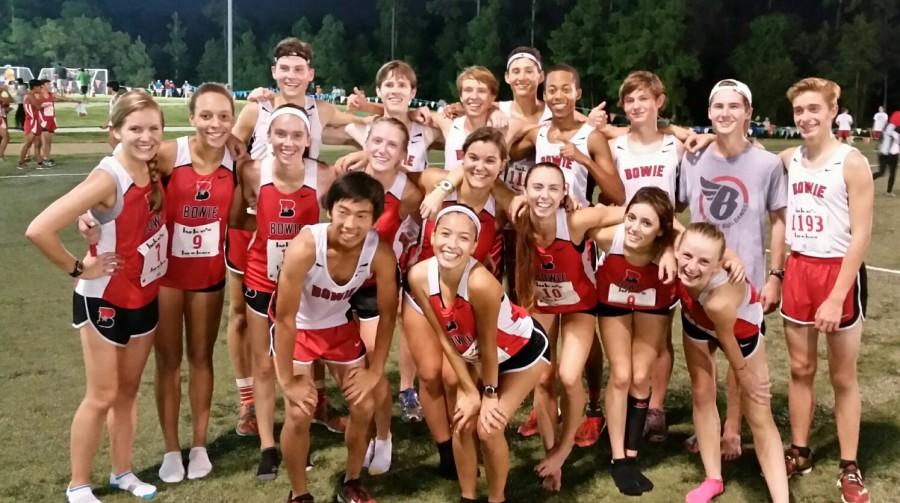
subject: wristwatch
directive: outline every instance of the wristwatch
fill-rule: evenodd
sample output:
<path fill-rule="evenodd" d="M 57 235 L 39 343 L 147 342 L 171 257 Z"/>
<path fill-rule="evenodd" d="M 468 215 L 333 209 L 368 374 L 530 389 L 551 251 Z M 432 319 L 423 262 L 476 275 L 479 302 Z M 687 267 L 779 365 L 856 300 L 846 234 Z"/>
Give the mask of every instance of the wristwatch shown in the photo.
<path fill-rule="evenodd" d="M 76 278 L 82 274 L 84 270 L 84 266 L 82 262 L 76 259 L 74 264 L 73 269 L 69 274 L 71 277 Z"/>
<path fill-rule="evenodd" d="M 768 273 L 770 276 L 774 276 L 783 281 L 784 277 L 784 269 L 770 269 Z"/>
<path fill-rule="evenodd" d="M 497 398 L 498 394 L 498 387 L 491 385 L 484 385 L 482 389 L 483 396 L 489 398 Z"/>
<path fill-rule="evenodd" d="M 437 184 L 437 188 L 438 188 L 448 194 L 454 192 L 455 188 L 452 182 L 448 179 L 443 179 Z"/>

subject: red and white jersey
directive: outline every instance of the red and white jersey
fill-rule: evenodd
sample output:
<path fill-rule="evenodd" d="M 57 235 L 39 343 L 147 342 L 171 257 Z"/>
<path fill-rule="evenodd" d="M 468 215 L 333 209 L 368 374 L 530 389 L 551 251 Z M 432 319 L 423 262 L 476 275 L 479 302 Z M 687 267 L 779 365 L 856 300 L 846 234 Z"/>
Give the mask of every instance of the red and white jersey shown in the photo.
<path fill-rule="evenodd" d="M 479 261 L 489 269 L 495 275 L 499 274 L 503 243 L 503 236 L 498 227 L 496 218 L 497 212 L 494 196 L 490 195 L 482 210 L 478 213 L 481 229 L 477 239 L 476 248 L 472 255 L 474 259 Z M 427 220 L 422 227 L 417 253 L 412 256 L 409 266 L 429 258 L 434 255 L 431 239 L 435 226 L 434 218 Z M 443 207 L 457 204 L 458 198 L 457 192 L 453 192 L 446 197 Z"/>
<path fill-rule="evenodd" d="M 133 309 L 144 307 L 155 299 L 158 293 L 159 279 L 165 275 L 168 266 L 167 253 L 169 235 L 165 223 L 165 204 L 158 213 L 151 213 L 148 202 L 152 188 L 152 182 L 143 187 L 136 186 L 127 170 L 112 156 L 103 158 L 95 169 L 108 173 L 116 182 L 116 203 L 111 210 L 103 212 L 91 210 L 92 216 L 101 224 L 99 243 L 90 247 L 90 253 L 93 257 L 103 253 L 115 253 L 120 259 L 120 268 L 113 274 L 94 279 L 78 279 L 74 290 L 82 296 L 102 299 L 119 307 Z"/>
<path fill-rule="evenodd" d="M 535 164 L 533 159 L 527 158 L 516 161 L 510 161 L 503 175 L 503 180 L 510 189 L 517 193 L 522 193 L 524 188 L 525 176 L 530 168 Z M 499 110 L 504 113 L 507 117 L 512 118 L 512 109 L 513 101 L 502 101 L 497 103 Z M 552 120 L 552 113 L 549 107 L 545 105 L 543 112 L 538 122 L 540 124 L 545 124 Z"/>
<path fill-rule="evenodd" d="M 803 148 L 796 148 L 788 167 L 788 196 L 786 242 L 792 251 L 815 257 L 844 257 L 849 246 L 851 235 L 848 191 L 844 178 L 844 164 L 847 157 L 855 148 L 842 144 L 820 166 L 813 168 L 803 166 Z"/>
<path fill-rule="evenodd" d="M 569 189 L 569 195 L 582 206 L 589 206 L 592 194 L 588 194 L 588 181 L 591 176 L 587 167 L 571 159 L 563 158 L 559 153 L 564 144 L 550 142 L 548 138 L 549 124 L 545 124 L 538 129 L 535 145 L 535 162 L 549 162 L 558 165 L 562 170 Z M 588 140 L 594 128 L 585 122 L 569 141 L 581 152 L 589 158 Z"/>
<path fill-rule="evenodd" d="M 167 205 L 166 223 L 170 237 L 168 272 L 161 282 L 163 286 L 191 290 L 199 290 L 207 288 L 223 281 L 225 276 L 224 245 L 228 216 L 236 183 L 233 160 L 227 148 L 218 168 L 206 175 L 199 175 L 193 167 L 188 136 L 176 139 L 177 148 L 174 169 L 164 181 Z"/>
<path fill-rule="evenodd" d="M 677 142 L 673 135 L 665 134 L 657 150 L 639 153 L 633 151 L 629 146 L 628 135 L 623 135 L 615 139 L 612 150 L 617 170 L 625 188 L 625 204 L 627 205 L 637 191 L 641 188 L 650 186 L 662 189 L 669 195 L 670 202 L 675 203 L 678 171 L 680 162 L 678 155 Z"/>
<path fill-rule="evenodd" d="M 379 242 L 378 234 L 372 229 L 367 233 L 357 263 L 356 270 L 351 278 L 342 285 L 338 285 L 331 276 L 328 270 L 327 250 L 328 246 L 327 236 L 330 223 L 318 223 L 308 226 L 315 240 L 316 258 L 315 263 L 306 275 L 299 307 L 296 318 L 296 328 L 301 329 L 326 329 L 346 324 L 351 319 L 349 299 L 364 283 L 372 274 L 372 265 Z"/>
<path fill-rule="evenodd" d="M 428 164 L 428 149 L 430 145 L 427 142 L 427 136 L 426 132 L 428 128 L 416 122 L 412 122 L 409 132 L 409 139 L 407 147 L 407 156 L 402 165 L 407 172 L 418 173 L 424 171 Z"/>
<path fill-rule="evenodd" d="M 477 363 L 480 359 L 478 340 L 477 324 L 474 311 L 469 299 L 468 290 L 469 274 L 478 261 L 470 257 L 460 280 L 456 297 L 452 305 L 445 307 L 441 297 L 439 273 L 439 268 L 436 258 L 430 258 L 427 264 L 427 271 L 429 302 L 442 328 L 443 335 L 447 337 L 462 357 L 469 363 Z M 527 310 L 510 302 L 505 292 L 501 300 L 497 323 L 497 341 L 498 363 L 502 363 L 512 357 L 528 343 L 534 329 L 534 323 Z"/>
<path fill-rule="evenodd" d="M 253 160 L 261 159 L 269 152 L 268 135 L 270 118 L 276 107 L 268 100 L 259 100 L 258 105 L 258 113 L 256 122 L 251 136 L 250 155 Z M 307 97 L 304 108 L 310 121 L 309 142 L 306 157 L 313 159 L 318 159 L 322 141 L 322 127 L 315 99 Z"/>
<path fill-rule="evenodd" d="M 449 171 L 460 165 L 464 156 L 463 145 L 468 134 L 465 130 L 465 116 L 454 118 L 450 129 L 445 136 L 444 157 L 445 155 L 444 168 Z"/>
<path fill-rule="evenodd" d="M 665 285 L 658 277 L 658 265 L 654 262 L 641 266 L 636 266 L 629 263 L 624 254 L 625 225 L 621 223 L 616 230 L 610 248 L 596 274 L 597 282 L 597 301 L 605 305 L 640 311 L 654 311 L 668 308 L 674 303 L 676 295 L 676 284 Z"/>
<path fill-rule="evenodd" d="M 402 252 L 402 245 L 399 241 L 398 234 L 402 221 L 400 215 L 400 208 L 403 196 L 407 183 L 407 176 L 400 171 L 397 175 L 392 185 L 385 190 L 384 210 L 374 224 L 374 229 L 378 234 L 381 241 L 390 246 L 397 258 Z"/>
<path fill-rule="evenodd" d="M 710 281 L 696 299 L 689 292 L 679 281 L 677 289 L 681 302 L 683 316 L 694 325 L 711 336 L 716 337 L 715 326 L 706 313 L 703 307 L 712 290 L 728 282 L 728 275 L 724 270 L 720 270 Z M 737 339 L 743 339 L 755 336 L 760 332 L 760 327 L 763 321 L 763 312 L 758 293 L 749 282 L 745 280 L 745 295 L 737 309 L 737 318 L 734 325 L 734 334 Z"/>
<path fill-rule="evenodd" d="M 305 226 L 319 223 L 320 215 L 317 188 L 318 163 L 311 159 L 304 159 L 304 181 L 302 186 L 291 194 L 284 194 L 275 186 L 273 172 L 274 157 L 268 156 L 262 160 L 260 168 L 260 185 L 257 201 L 257 228 L 248 249 L 247 262 L 244 280 L 247 287 L 258 291 L 273 292 L 282 264 L 285 251 L 291 241 Z"/>
<path fill-rule="evenodd" d="M 563 313 L 583 311 L 593 309 L 596 304 L 596 292 L 591 241 L 584 241 L 577 246 L 572 242 L 569 231 L 566 210 L 558 209 L 556 215 L 556 237 L 552 244 L 545 249 L 535 244 L 535 294 L 538 311 L 549 313 Z"/>
<path fill-rule="evenodd" d="M 46 99 L 41 102 L 41 115 L 45 118 L 55 117 L 55 94 L 49 93 Z"/>

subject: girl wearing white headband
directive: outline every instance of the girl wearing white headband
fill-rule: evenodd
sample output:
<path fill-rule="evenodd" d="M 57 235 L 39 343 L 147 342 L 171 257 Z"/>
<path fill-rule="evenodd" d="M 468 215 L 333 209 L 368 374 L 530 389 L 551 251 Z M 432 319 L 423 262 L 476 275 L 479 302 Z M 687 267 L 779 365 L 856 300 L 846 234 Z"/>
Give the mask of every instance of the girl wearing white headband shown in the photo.
<path fill-rule="evenodd" d="M 238 196 L 241 202 L 233 207 L 231 225 L 239 229 L 256 230 L 248 251 L 243 287 L 247 311 L 247 328 L 253 360 L 253 370 L 255 405 L 261 449 L 261 457 L 256 476 L 261 480 L 271 480 L 276 477 L 280 458 L 276 450 L 273 430 L 275 405 L 274 368 L 269 349 L 269 323 L 267 310 L 278 276 L 286 247 L 305 225 L 320 223 L 319 195 L 327 192 L 335 177 L 331 167 L 305 157 L 310 141 L 310 122 L 304 110 L 295 105 L 285 104 L 274 111 L 268 126 L 268 143 L 271 147 L 271 153 L 241 172 L 243 191 Z M 255 209 L 255 217 L 248 215 L 247 209 Z"/>
<path fill-rule="evenodd" d="M 456 389 L 456 403 L 452 413 L 453 445 L 462 502 L 476 501 L 478 462 L 476 440 L 480 441 L 487 477 L 489 502 L 505 502 L 505 487 L 509 469 L 509 450 L 504 431 L 508 422 L 549 365 L 549 344 L 543 330 L 524 309 L 511 303 L 498 280 L 472 256 L 477 246 L 481 228 L 479 216 L 468 206 L 450 205 L 438 213 L 431 238 L 434 256 L 413 266 L 408 277 L 410 292 L 423 311 L 443 353 L 453 370 L 456 380 L 443 383 Z"/>

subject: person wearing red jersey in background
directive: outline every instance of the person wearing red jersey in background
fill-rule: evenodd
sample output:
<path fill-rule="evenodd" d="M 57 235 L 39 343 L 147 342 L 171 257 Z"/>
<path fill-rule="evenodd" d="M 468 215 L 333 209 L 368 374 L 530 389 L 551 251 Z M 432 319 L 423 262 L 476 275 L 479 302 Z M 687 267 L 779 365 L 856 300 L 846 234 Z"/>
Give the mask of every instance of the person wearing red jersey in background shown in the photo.
<path fill-rule="evenodd" d="M 109 425 L 112 469 L 109 482 L 113 488 L 126 491 L 144 499 L 154 498 L 157 488 L 139 480 L 131 471 L 132 451 L 136 421 L 136 398 L 143 369 L 152 346 L 158 319 L 157 296 L 160 278 L 165 275 L 168 237 L 163 192 L 155 159 L 162 139 L 163 119 L 159 106 L 144 91 L 132 91 L 121 98 L 112 115 L 112 126 L 123 147 L 113 156 L 104 158 L 82 183 L 54 202 L 31 222 L 25 236 L 59 268 L 77 278 L 73 302 L 73 326 L 79 328 L 86 372 L 86 393 L 73 419 L 70 443 L 72 475 L 65 495 L 70 503 L 97 503 L 90 485 L 93 458 L 99 445 L 104 421 Z M 100 241 L 80 261 L 62 246 L 58 233 L 88 209 L 104 231 Z"/>
<path fill-rule="evenodd" d="M 383 379 L 385 362 L 389 353 L 398 304 L 397 270 L 396 257 L 388 245 L 380 240 L 373 227 L 384 208 L 384 187 L 366 173 L 356 172 L 340 176 L 329 189 L 323 201 L 332 221 L 308 226 L 288 245 L 278 285 L 277 296 L 273 301 L 273 349 L 278 379 L 285 397 L 286 418 L 281 439 L 291 485 L 289 503 L 310 503 L 314 501 L 308 490 L 306 465 L 310 441 L 309 432 L 317 398 L 313 380 L 312 362 L 320 360 L 327 364 L 342 390 L 351 411 L 345 437 L 347 450 L 346 469 L 339 477 L 336 490 L 337 502 L 375 503 L 360 479 L 369 427 L 375 406 L 374 389 Z M 358 324 L 349 317 L 351 309 L 349 300 L 369 277 L 374 276 L 377 287 L 377 309 L 380 314 L 371 356 L 360 336 Z"/>
<path fill-rule="evenodd" d="M 561 206 L 566 196 L 565 178 L 561 168 L 551 163 L 538 163 L 527 172 L 524 182 L 524 197 L 528 207 L 516 223 L 517 237 L 517 287 L 521 304 L 531 312 L 532 317 L 548 330 L 552 366 L 543 373 L 540 383 L 535 390 L 535 408 L 546 455 L 535 470 L 548 490 L 557 491 L 561 488 L 561 468 L 574 446 L 576 432 L 584 417 L 585 396 L 582 378 L 586 361 L 595 334 L 596 287 L 594 273 L 594 251 L 591 241 L 584 238 L 589 229 L 622 222 L 622 208 L 600 206 L 583 208 L 569 214 Z M 557 373 L 562 387 L 562 404 L 558 401 L 555 386 Z M 557 428 L 560 406 L 562 410 L 562 426 Z M 562 349 L 557 353 L 557 343 L 562 340 Z"/>
<path fill-rule="evenodd" d="M 844 503 L 864 503 L 871 501 L 857 462 L 861 415 L 861 399 L 857 371 L 866 305 L 866 269 L 863 261 L 871 240 L 874 199 L 873 181 L 867 158 L 855 149 L 843 144 L 832 135 L 830 125 L 837 111 L 840 88 L 836 83 L 822 78 L 806 78 L 792 85 L 786 94 L 792 105 L 795 123 L 804 141 L 802 146 L 787 150 L 780 155 L 788 169 L 787 243 L 791 251 L 784 272 L 783 302 L 781 306 L 791 370 L 788 395 L 791 429 L 791 446 L 786 453 L 788 475 L 809 473 L 813 468 L 809 437 L 815 405 L 815 377 L 817 366 L 817 343 L 820 331 L 825 335 L 831 384 L 834 391 L 834 410 L 840 453 L 838 486 Z"/>
<path fill-rule="evenodd" d="M 41 113 L 41 99 L 43 95 L 43 81 L 34 79 L 29 82 L 29 89 L 24 98 L 23 97 L 22 107 L 24 111 L 24 124 L 23 128 L 24 136 L 24 140 L 20 151 L 19 160 L 17 164 L 17 169 L 25 169 L 27 166 L 29 152 L 33 146 L 38 169 L 44 169 L 41 147 L 41 126 L 42 122 Z"/>
<path fill-rule="evenodd" d="M 248 335 L 253 356 L 254 396 L 261 450 L 261 457 L 256 477 L 261 480 L 274 480 L 280 462 L 274 439 L 275 379 L 273 363 L 269 349 L 267 309 L 275 289 L 285 250 L 290 242 L 304 226 L 320 222 L 319 195 L 324 194 L 333 180 L 332 169 L 304 156 L 309 142 L 310 121 L 301 107 L 287 103 L 276 109 L 268 123 L 269 132 L 268 141 L 273 153 L 255 162 L 252 168 L 241 170 L 243 192 L 240 202 L 232 207 L 231 223 L 234 227 L 246 229 L 256 228 L 248 250 L 243 290 L 248 312 Z M 255 214 L 255 223 L 248 215 L 248 209 Z"/>
<path fill-rule="evenodd" d="M 43 167 L 53 167 L 56 165 L 50 156 L 51 155 L 53 136 L 57 128 L 55 103 L 59 102 L 80 103 L 80 100 L 57 95 L 52 92 L 49 80 L 44 80 L 43 91 L 43 95 L 40 103 L 41 109 L 41 156 L 43 159 Z"/>
<path fill-rule="evenodd" d="M 525 309 L 511 303 L 496 278 L 473 257 L 481 232 L 481 219 L 471 208 L 461 205 L 450 205 L 440 211 L 435 219 L 432 238 L 433 256 L 411 267 L 408 276 L 410 292 L 425 314 L 437 340 L 455 375 L 453 387 L 457 388 L 453 421 L 453 435 L 456 466 L 463 502 L 476 502 L 478 463 L 475 438 L 480 442 L 487 476 L 489 502 L 503 502 L 509 469 L 509 449 L 505 436 L 505 426 L 549 366 L 549 343 L 541 326 L 529 316 Z"/>
<path fill-rule="evenodd" d="M 686 495 L 685 503 L 708 503 L 724 492 L 721 464 L 720 424 L 716 401 L 716 372 L 715 349 L 721 348 L 740 383 L 742 410 L 753 433 L 755 451 L 772 500 L 776 503 L 787 503 L 789 499 L 787 478 L 782 459 L 782 447 L 780 435 L 772 415 L 769 373 L 762 330 L 763 310 L 757 290 L 746 280 L 731 282 L 724 268 L 725 236 L 714 224 L 703 222 L 689 224 L 681 235 L 676 250 L 679 282 L 678 291 L 682 306 L 682 321 L 685 357 L 691 380 L 693 407 L 693 421 L 706 478 L 701 484 Z"/>

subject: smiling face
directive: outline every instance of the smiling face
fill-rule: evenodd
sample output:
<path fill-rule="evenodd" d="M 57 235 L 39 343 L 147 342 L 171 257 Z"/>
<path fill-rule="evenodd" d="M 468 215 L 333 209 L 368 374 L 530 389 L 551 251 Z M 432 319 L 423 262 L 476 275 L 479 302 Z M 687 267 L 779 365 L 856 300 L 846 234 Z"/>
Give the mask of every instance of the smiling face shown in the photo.
<path fill-rule="evenodd" d="M 281 164 L 290 164 L 298 161 L 302 158 L 309 143 L 309 137 L 306 125 L 301 118 L 288 114 L 277 116 L 270 124 L 268 138 L 274 154 Z"/>
<path fill-rule="evenodd" d="M 431 240 L 435 257 L 441 267 L 447 269 L 455 268 L 467 262 L 477 246 L 477 229 L 473 221 L 467 216 L 460 212 L 451 212 L 442 216 L 436 223 Z"/>
<path fill-rule="evenodd" d="M 157 154 L 162 138 L 163 127 L 161 114 L 158 109 L 147 107 L 133 112 L 126 116 L 121 126 L 113 130 L 114 136 L 120 143 L 126 155 L 136 160 L 146 162 L 151 161 Z"/>
<path fill-rule="evenodd" d="M 380 86 L 376 89 L 376 94 L 384 104 L 386 115 L 395 116 L 406 114 L 409 109 L 409 103 L 415 97 L 416 89 L 406 77 L 395 72 L 391 72 L 382 82 Z"/>
<path fill-rule="evenodd" d="M 534 166 L 528 173 L 525 185 L 524 192 L 529 207 L 534 216 L 541 219 L 553 217 L 566 194 L 566 183 L 561 171 L 557 168 L 542 166 Z"/>
<path fill-rule="evenodd" d="M 197 97 L 194 103 L 194 111 L 190 116 L 190 124 L 196 128 L 197 135 L 204 144 L 214 148 L 220 148 L 224 147 L 229 137 L 234 120 L 232 102 L 226 97 L 216 92 L 206 92 Z"/>
<path fill-rule="evenodd" d="M 533 60 L 521 57 L 512 62 L 504 75 L 505 81 L 510 87 L 515 97 L 521 97 L 532 98 L 536 95 L 538 86 L 544 79 L 544 74 Z"/>
<path fill-rule="evenodd" d="M 473 117 L 480 117 L 486 115 L 494 103 L 495 97 L 490 90 L 488 84 L 473 78 L 466 78 L 461 81 L 460 86 L 460 100 L 463 105 L 466 116 Z"/>
<path fill-rule="evenodd" d="M 476 141 L 470 144 L 464 155 L 462 162 L 462 167 L 465 173 L 465 181 L 472 188 L 478 189 L 491 187 L 497 178 L 504 165 L 500 150 L 494 143 L 486 141 Z"/>
<path fill-rule="evenodd" d="M 653 207 L 648 204 L 642 203 L 635 203 L 630 206 L 626 213 L 624 222 L 625 230 L 625 245 L 630 248 L 635 249 L 648 249 L 653 247 L 657 237 L 661 235 L 662 231 L 659 217 Z"/>
<path fill-rule="evenodd" d="M 285 98 L 289 100 L 295 98 L 301 97 L 305 94 L 309 84 L 315 78 L 315 71 L 310 66 L 307 60 L 300 56 L 281 56 L 271 68 L 272 76 Z"/>
<path fill-rule="evenodd" d="M 745 131 L 745 126 L 752 115 L 752 108 L 746 105 L 746 100 L 743 95 L 730 89 L 721 89 L 711 98 L 708 111 L 708 116 L 717 135 L 726 135 L 737 134 L 744 135 Z"/>
<path fill-rule="evenodd" d="M 655 96 L 647 87 L 641 87 L 622 97 L 622 105 L 627 117 L 632 125 L 655 124 L 658 118 L 658 114 L 665 102 L 665 95 Z"/>
<path fill-rule="evenodd" d="M 368 161 L 373 170 L 377 172 L 394 171 L 398 170 L 406 154 L 407 147 L 406 142 L 407 135 L 395 125 L 388 123 L 382 122 L 374 124 L 365 144 L 365 150 L 368 156 Z"/>
<path fill-rule="evenodd" d="M 831 126 L 837 114 L 837 105 L 829 106 L 821 92 L 811 91 L 805 91 L 797 95 L 792 101 L 792 109 L 795 124 L 804 140 L 819 138 L 826 138 L 831 135 Z"/>
<path fill-rule="evenodd" d="M 703 289 L 709 282 L 715 273 L 721 269 L 723 243 L 712 238 L 695 232 L 685 232 L 679 242 L 676 254 L 678 278 L 685 287 L 696 289 Z"/>
<path fill-rule="evenodd" d="M 571 116 L 574 112 L 577 102 L 581 97 L 581 90 L 578 86 L 575 77 L 571 72 L 559 70 L 550 72 L 547 76 L 545 85 L 544 98 L 545 103 L 549 106 L 554 117 L 566 117 Z"/>
<path fill-rule="evenodd" d="M 333 228 L 336 232 L 336 237 L 340 246 L 346 248 L 352 248 L 360 245 L 366 237 L 368 231 L 372 229 L 374 222 L 374 210 L 373 203 L 368 200 L 357 201 L 350 199 L 341 199 L 336 201 L 330 211 Z"/>

